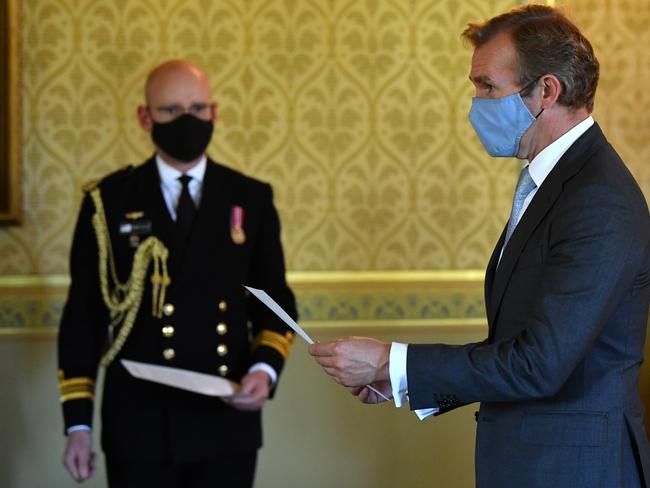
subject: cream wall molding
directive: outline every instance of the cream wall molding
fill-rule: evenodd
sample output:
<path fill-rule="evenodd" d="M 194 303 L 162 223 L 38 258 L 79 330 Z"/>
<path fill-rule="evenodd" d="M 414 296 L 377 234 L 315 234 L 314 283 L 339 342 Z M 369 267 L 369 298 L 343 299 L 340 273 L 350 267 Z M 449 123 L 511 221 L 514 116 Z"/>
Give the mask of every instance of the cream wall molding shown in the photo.
<path fill-rule="evenodd" d="M 487 330 L 487 324 L 486 319 L 442 319 L 391 321 L 352 321 L 348 322 L 336 321 L 306 321 L 303 325 L 306 330 L 317 339 L 319 334 L 335 334 L 340 336 L 386 334 L 392 334 L 398 332 L 402 334 L 437 334 L 441 333 L 454 334 L 479 334 Z M 56 327 L 0 327 L 0 339 L 54 340 L 58 331 Z"/>
<path fill-rule="evenodd" d="M 435 282 L 469 282 L 482 281 L 484 277 L 484 270 L 441 270 L 399 271 L 327 271 L 317 272 L 297 271 L 287 273 L 288 282 L 298 285 L 336 283 L 371 283 L 375 284 L 386 283 L 412 283 Z"/>
<path fill-rule="evenodd" d="M 392 271 L 318 271 L 314 272 L 304 271 L 289 271 L 286 278 L 290 284 L 296 286 L 339 284 L 367 284 L 371 285 L 415 283 L 434 283 L 463 282 L 474 283 L 483 281 L 485 271 L 476 269 L 468 270 L 442 270 L 404 271 L 400 270 Z M 52 274 L 50 275 L 10 275 L 0 276 L 0 289 L 7 288 L 34 287 L 66 287 L 70 284 L 69 274 Z"/>
<path fill-rule="evenodd" d="M 0 290 L 5 289 L 35 287 L 69 287 L 70 279 L 68 275 L 56 275 L 12 275 L 0 276 Z"/>
<path fill-rule="evenodd" d="M 434 270 L 436 271 L 288 272 L 288 280 L 295 292 L 299 306 L 300 322 L 307 328 L 319 331 L 335 331 L 339 333 L 376 330 L 381 331 L 400 328 L 416 331 L 434 327 L 485 327 L 483 288 L 483 272 L 479 270 Z M 58 275 L 12 275 L 0 276 L 0 334 L 4 336 L 28 335 L 32 336 L 55 335 L 69 285 L 69 276 Z"/>

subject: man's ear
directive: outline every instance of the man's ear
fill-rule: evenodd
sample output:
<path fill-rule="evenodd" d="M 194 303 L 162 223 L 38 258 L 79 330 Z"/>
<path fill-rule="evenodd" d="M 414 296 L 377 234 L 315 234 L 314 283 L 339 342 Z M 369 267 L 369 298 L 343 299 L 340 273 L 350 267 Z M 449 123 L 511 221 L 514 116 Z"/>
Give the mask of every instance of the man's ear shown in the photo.
<path fill-rule="evenodd" d="M 141 127 L 147 132 L 151 132 L 153 125 L 153 121 L 150 114 L 148 107 L 140 104 L 137 108 L 137 117 Z"/>
<path fill-rule="evenodd" d="M 210 104 L 210 119 L 215 125 L 218 118 L 218 102 L 214 102 Z"/>
<path fill-rule="evenodd" d="M 554 74 L 548 74 L 541 77 L 542 87 L 542 102 L 541 107 L 544 109 L 549 109 L 557 102 L 562 92 L 562 85 L 559 79 Z"/>

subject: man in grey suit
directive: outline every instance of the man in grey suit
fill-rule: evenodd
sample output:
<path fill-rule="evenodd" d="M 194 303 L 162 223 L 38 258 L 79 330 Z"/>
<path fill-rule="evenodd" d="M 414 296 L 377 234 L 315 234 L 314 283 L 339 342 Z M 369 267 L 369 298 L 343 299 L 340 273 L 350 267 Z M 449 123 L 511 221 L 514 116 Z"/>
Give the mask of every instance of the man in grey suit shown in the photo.
<path fill-rule="evenodd" d="M 544 6 L 528 4 L 479 24 L 470 24 L 463 34 L 474 46 L 470 78 L 476 89 L 469 118 L 488 153 L 499 158 L 516 156 L 527 161 L 517 184 L 510 219 L 496 246 L 486 272 L 485 289 L 489 334 L 483 342 L 460 345 L 388 344 L 360 337 L 313 345 L 309 351 L 331 376 L 368 404 L 382 399 L 363 385 L 373 385 L 400 405 L 406 399 L 421 418 L 475 402 L 481 402 L 477 415 L 476 478 L 478 487 L 567 487 L 611 488 L 646 487 L 650 481 L 650 449 L 644 429 L 643 409 L 638 388 L 650 299 L 650 219 L 647 204 L 633 177 L 591 117 L 600 68 L 588 39 L 558 10 Z"/>

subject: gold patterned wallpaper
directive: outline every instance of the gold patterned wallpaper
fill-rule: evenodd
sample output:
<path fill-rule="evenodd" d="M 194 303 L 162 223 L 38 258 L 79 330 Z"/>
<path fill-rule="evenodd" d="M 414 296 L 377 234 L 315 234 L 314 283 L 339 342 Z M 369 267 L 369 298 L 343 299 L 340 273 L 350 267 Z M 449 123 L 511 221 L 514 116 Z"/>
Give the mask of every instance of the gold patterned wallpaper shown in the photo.
<path fill-rule="evenodd" d="M 472 90 L 467 78 L 471 50 L 463 46 L 459 35 L 468 20 L 483 18 L 516 4 L 512 0 L 437 1 L 383 0 L 26 0 L 22 1 L 24 57 L 24 226 L 0 229 L 0 274 L 66 274 L 67 255 L 83 182 L 130 163 L 138 163 L 151 153 L 150 141 L 137 124 L 134 107 L 142 100 L 143 80 L 152 66 L 171 57 L 185 57 L 209 70 L 221 115 L 209 153 L 216 159 L 273 184 L 283 224 L 283 240 L 290 270 L 470 269 L 483 267 L 507 214 L 517 168 L 515 162 L 496 163 L 485 156 L 466 118 Z"/>
<path fill-rule="evenodd" d="M 646 200 L 650 200 L 650 92 L 647 87 L 650 76 L 650 52 L 647 47 L 650 43 L 650 0 L 568 0 L 561 3 L 578 23 L 592 43 L 601 65 L 601 75 L 595 107 L 594 116 L 609 139 L 633 173 L 644 191 Z"/>
<path fill-rule="evenodd" d="M 0 228 L 0 275 L 66 274 L 69 243 L 80 199 L 80 184 L 127 164 L 140 162 L 152 152 L 149 140 L 136 124 L 135 106 L 142 101 L 143 80 L 151 67 L 167 58 L 184 57 L 203 65 L 211 75 L 215 98 L 220 102 L 220 117 L 210 152 L 214 158 L 273 184 L 283 224 L 283 238 L 289 269 L 294 271 L 361 270 L 459 270 L 483 268 L 507 215 L 518 168 L 516 161 L 497 161 L 485 155 L 466 118 L 473 89 L 467 79 L 471 49 L 462 45 L 459 35 L 468 21 L 485 18 L 518 3 L 504 0 L 22 0 L 24 124 L 23 174 L 24 224 L 19 227 Z M 596 116 L 647 191 L 650 187 L 650 171 L 645 163 L 650 158 L 650 96 L 645 88 L 650 71 L 648 0 L 580 0 L 564 2 L 594 43 L 604 70 L 597 102 Z"/>

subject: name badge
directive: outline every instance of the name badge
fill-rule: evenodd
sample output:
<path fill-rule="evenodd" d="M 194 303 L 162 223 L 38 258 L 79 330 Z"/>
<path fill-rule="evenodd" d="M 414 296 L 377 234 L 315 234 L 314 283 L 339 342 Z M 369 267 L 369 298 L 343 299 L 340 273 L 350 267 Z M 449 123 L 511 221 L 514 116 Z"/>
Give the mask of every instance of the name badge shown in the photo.
<path fill-rule="evenodd" d="M 152 228 L 152 222 L 149 220 L 137 220 L 139 221 L 121 222 L 119 226 L 119 235 L 147 235 L 151 234 Z"/>

